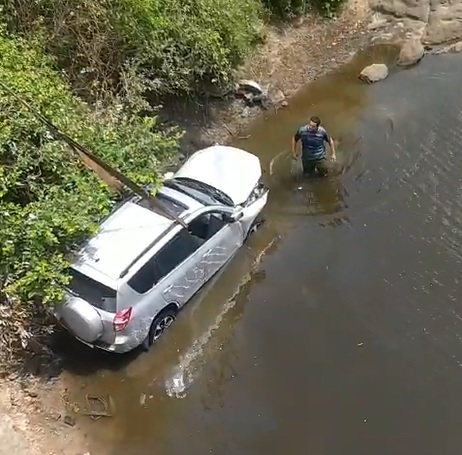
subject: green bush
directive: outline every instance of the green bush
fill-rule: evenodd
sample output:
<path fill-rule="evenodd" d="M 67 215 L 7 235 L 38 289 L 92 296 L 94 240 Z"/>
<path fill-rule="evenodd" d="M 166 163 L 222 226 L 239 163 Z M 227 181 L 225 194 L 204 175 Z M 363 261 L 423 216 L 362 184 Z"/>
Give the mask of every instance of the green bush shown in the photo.
<path fill-rule="evenodd" d="M 225 85 L 230 81 L 233 68 L 250 50 L 259 33 L 263 8 L 259 0 L 141 0 L 18 0 L 14 0 L 12 6 L 6 12 L 10 29 L 31 34 L 41 33 L 46 37 L 48 48 L 58 59 L 60 66 L 65 69 L 78 88 L 85 89 L 91 84 L 96 84 L 95 89 L 100 92 L 102 88 L 112 87 L 120 81 L 120 71 L 124 64 L 136 65 L 152 82 L 151 89 L 161 94 L 182 94 L 196 91 L 205 84 Z"/>
<path fill-rule="evenodd" d="M 273 15 L 279 18 L 286 19 L 306 13 L 311 9 L 313 9 L 321 13 L 326 16 L 331 17 L 337 11 L 343 0 L 263 0 L 268 11 Z"/>
<path fill-rule="evenodd" d="M 288 18 L 292 16 L 297 16 L 305 12 L 309 3 L 305 0 L 264 0 L 265 5 L 271 14 L 283 19 Z"/>
<path fill-rule="evenodd" d="M 126 49 L 132 47 L 133 51 L 128 53 L 140 63 L 152 80 L 156 81 L 162 92 L 174 93 L 195 91 L 204 83 L 225 84 L 230 81 L 233 68 L 251 49 L 253 41 L 257 38 L 261 6 L 258 1 L 252 0 L 184 0 L 117 0 L 117 7 L 112 7 L 113 22 L 119 35 L 124 37 Z"/>
<path fill-rule="evenodd" d="M 19 104 L 0 88 L 0 287 L 1 303 L 15 297 L 25 301 L 39 300 L 46 303 L 61 298 L 60 286 L 66 282 L 66 253 L 95 230 L 99 221 L 110 209 L 114 201 L 113 195 L 91 170 L 87 169 L 62 141 L 54 140 L 47 130 Z M 140 183 L 159 184 L 159 165 L 176 151 L 178 136 L 176 132 L 160 132 L 156 127 L 156 117 L 140 116 L 140 109 L 147 109 L 135 93 L 126 91 L 125 96 L 130 97 L 130 111 L 115 102 L 103 112 L 90 110 L 89 106 L 73 95 L 60 74 L 54 68 L 55 61 L 44 56 L 42 43 L 13 38 L 0 29 L 0 79 L 37 107 L 61 129 Z"/>

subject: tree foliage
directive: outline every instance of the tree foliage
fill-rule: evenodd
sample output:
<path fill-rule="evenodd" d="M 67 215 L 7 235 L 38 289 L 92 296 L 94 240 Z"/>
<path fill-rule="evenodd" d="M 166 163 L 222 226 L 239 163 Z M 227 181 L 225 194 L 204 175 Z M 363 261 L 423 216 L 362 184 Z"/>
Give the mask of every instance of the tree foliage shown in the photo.
<path fill-rule="evenodd" d="M 333 16 L 340 6 L 343 0 L 263 0 L 266 7 L 271 13 L 277 17 L 284 19 L 304 14 L 311 10 L 316 10 L 329 17 Z"/>
<path fill-rule="evenodd" d="M 233 68 L 250 50 L 253 43 L 259 36 L 263 8 L 259 0 L 146 0 L 12 0 L 10 7 L 5 11 L 10 29 L 30 35 L 40 33 L 45 37 L 48 50 L 57 57 L 60 64 L 82 91 L 92 84 L 96 91 L 117 85 L 122 67 L 127 64 L 135 65 L 152 83 L 150 88 L 159 94 L 193 93 L 206 84 L 224 85 L 230 82 Z"/>
<path fill-rule="evenodd" d="M 66 253 L 95 230 L 100 219 L 107 213 L 114 201 L 108 188 L 72 154 L 66 144 L 51 137 L 48 131 L 20 105 L 0 88 L 0 278 L 0 291 L 3 298 L 16 296 L 25 301 L 37 299 L 48 302 L 60 297 L 60 285 L 66 282 Z M 11 37 L 3 31 L 0 35 L 0 79 L 37 107 L 61 129 L 138 182 L 158 184 L 159 180 L 159 164 L 176 150 L 177 132 L 162 132 L 157 129 L 155 116 L 139 115 L 142 108 L 146 113 L 146 106 L 136 98 L 136 94 L 130 93 L 131 109 L 123 108 L 116 101 L 102 113 L 94 110 L 71 93 L 64 79 L 54 68 L 55 61 L 44 55 L 42 43 Z"/>

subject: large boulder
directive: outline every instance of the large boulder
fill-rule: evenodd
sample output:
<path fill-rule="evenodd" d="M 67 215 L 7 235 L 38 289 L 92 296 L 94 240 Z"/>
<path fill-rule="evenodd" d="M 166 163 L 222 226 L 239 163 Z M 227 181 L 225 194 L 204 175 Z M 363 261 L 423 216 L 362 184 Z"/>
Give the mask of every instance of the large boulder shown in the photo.
<path fill-rule="evenodd" d="M 397 29 L 393 30 L 392 23 L 397 24 L 402 27 L 408 37 L 416 37 L 421 38 L 424 46 L 435 46 L 462 40 L 462 0 L 369 0 L 369 4 L 373 13 L 388 22 L 384 28 L 389 29 L 389 34 L 393 36 Z M 381 26 L 380 21 L 376 20 L 371 26 L 375 29 Z"/>
<path fill-rule="evenodd" d="M 424 44 L 429 45 L 436 45 L 456 41 L 462 39 L 462 0 L 453 0 L 449 1 L 443 0 L 430 0 L 430 9 L 426 31 L 424 38 Z"/>
<path fill-rule="evenodd" d="M 398 19 L 407 18 L 413 19 L 418 21 L 427 22 L 430 9 L 429 1 L 417 0 L 369 0 L 369 4 L 373 12 L 376 11 Z"/>
<path fill-rule="evenodd" d="M 360 80 L 369 83 L 377 82 L 384 79 L 388 76 L 388 69 L 387 65 L 383 64 L 373 64 L 364 68 L 361 72 L 359 76 Z"/>
<path fill-rule="evenodd" d="M 410 66 L 415 64 L 419 62 L 423 58 L 424 54 L 424 48 L 420 40 L 416 39 L 412 39 L 405 42 L 401 49 L 396 63 L 400 66 Z"/>

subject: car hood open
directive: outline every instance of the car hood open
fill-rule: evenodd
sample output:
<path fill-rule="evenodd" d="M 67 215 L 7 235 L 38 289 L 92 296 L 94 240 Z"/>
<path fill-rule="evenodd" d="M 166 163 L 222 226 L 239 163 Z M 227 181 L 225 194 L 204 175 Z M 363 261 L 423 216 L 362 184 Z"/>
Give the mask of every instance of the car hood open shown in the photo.
<path fill-rule="evenodd" d="M 223 192 L 231 198 L 235 205 L 243 204 L 249 196 L 260 178 L 262 173 L 260 161 L 258 157 L 241 149 L 233 147 L 216 145 L 200 150 L 192 155 L 174 175 L 174 179 L 180 177 L 193 179 L 207 184 Z"/>

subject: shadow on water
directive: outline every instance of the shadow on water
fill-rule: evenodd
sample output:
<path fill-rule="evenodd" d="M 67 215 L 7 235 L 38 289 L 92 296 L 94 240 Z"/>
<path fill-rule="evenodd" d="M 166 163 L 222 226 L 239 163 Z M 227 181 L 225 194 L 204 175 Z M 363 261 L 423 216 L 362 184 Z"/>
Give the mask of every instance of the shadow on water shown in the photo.
<path fill-rule="evenodd" d="M 266 113 L 249 127 L 250 139 L 235 142 L 261 157 L 271 192 L 266 212 L 267 222 L 230 264 L 181 314 L 169 333 L 151 352 L 119 358 L 86 351 L 82 346 L 63 343 L 69 372 L 67 378 L 73 401 L 82 402 L 85 393 L 112 395 L 118 409 L 114 418 L 92 422 L 81 420 L 81 425 L 93 441 L 92 452 L 131 455 L 179 453 L 206 454 L 280 455 L 290 445 L 291 453 L 341 454 L 348 455 L 419 453 L 423 455 L 452 455 L 460 449 L 460 366 L 462 362 L 462 310 L 459 305 L 462 234 L 461 119 L 460 96 L 455 96 L 462 63 L 456 56 L 428 57 L 416 68 L 393 75 L 380 84 L 369 86 L 359 83 L 357 73 L 370 62 L 392 61 L 396 50 L 382 47 L 360 53 L 341 70 L 302 89 L 284 111 Z M 291 174 L 290 143 L 294 130 L 315 113 L 338 142 L 338 169 L 325 179 L 302 179 Z"/>

